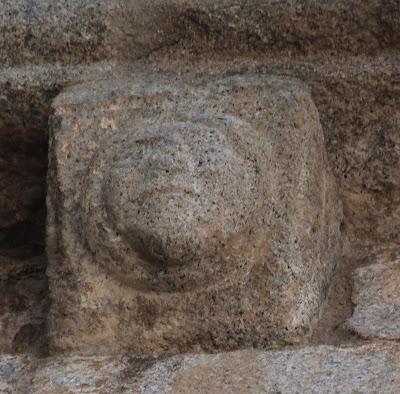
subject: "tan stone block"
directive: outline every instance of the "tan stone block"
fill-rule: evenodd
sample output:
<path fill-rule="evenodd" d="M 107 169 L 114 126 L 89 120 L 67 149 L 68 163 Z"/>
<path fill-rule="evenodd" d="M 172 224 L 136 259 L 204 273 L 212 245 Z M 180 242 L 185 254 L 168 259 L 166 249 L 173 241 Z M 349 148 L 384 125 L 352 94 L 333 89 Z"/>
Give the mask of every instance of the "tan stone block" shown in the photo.
<path fill-rule="evenodd" d="M 163 351 L 234 349 L 246 346 L 266 347 L 276 343 L 305 341 L 311 333 L 325 295 L 326 288 L 340 253 L 341 208 L 329 170 L 318 113 L 307 89 L 301 82 L 290 78 L 245 74 L 222 78 L 194 77 L 174 82 L 159 76 L 139 81 L 118 79 L 83 85 L 65 91 L 55 101 L 50 146 L 48 208 L 49 214 L 48 231 L 49 275 L 52 304 L 49 319 L 51 349 Z"/>

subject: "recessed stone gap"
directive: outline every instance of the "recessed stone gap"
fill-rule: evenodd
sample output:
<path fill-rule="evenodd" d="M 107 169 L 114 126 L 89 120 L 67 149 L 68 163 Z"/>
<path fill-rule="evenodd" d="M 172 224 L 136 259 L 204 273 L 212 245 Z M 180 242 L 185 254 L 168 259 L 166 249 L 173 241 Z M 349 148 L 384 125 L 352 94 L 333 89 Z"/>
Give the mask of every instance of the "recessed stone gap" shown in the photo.
<path fill-rule="evenodd" d="M 46 183 L 48 142 L 47 137 L 47 130 L 43 125 L 30 127 L 26 126 L 28 115 L 15 115 L 11 121 L 11 111 L 0 113 L 0 352 L 43 354 L 46 350 L 45 319 L 48 307 L 48 288 L 46 274 L 45 238 L 46 216 Z"/>

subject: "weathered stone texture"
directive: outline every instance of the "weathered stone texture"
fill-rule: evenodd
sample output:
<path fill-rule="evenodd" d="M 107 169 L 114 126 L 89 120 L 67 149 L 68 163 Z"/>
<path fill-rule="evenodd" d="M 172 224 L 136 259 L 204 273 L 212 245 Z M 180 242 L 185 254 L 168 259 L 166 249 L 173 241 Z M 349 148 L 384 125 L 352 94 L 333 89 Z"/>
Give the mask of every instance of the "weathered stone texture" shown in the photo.
<path fill-rule="evenodd" d="M 399 392 L 399 301 L 398 246 L 400 242 L 400 21 L 399 0 L 100 0 L 85 2 L 74 0 L 1 0 L 0 11 L 0 352 L 43 353 L 47 348 L 47 327 L 50 331 L 51 350 L 72 349 L 87 351 L 215 350 L 299 343 L 353 343 L 352 347 L 311 346 L 273 352 L 242 351 L 237 353 L 169 355 L 60 355 L 42 360 L 20 356 L 0 355 L 0 393 L 143 392 Z M 53 306 L 46 325 L 49 304 L 45 255 L 46 179 L 49 126 L 52 136 L 50 149 L 48 255 Z M 353 279 L 353 317 L 349 273 L 357 266 Z M 347 245 L 345 258 L 339 259 L 341 240 Z M 359 347 L 353 345 L 366 339 L 376 341 Z M 329 303 L 323 302 L 330 283 Z M 311 335 L 322 309 L 324 315 Z M 340 230 L 342 203 L 344 216 Z"/>
<path fill-rule="evenodd" d="M 31 379 L 31 361 L 33 360 L 26 356 L 8 355 L 1 354 L 0 357 L 0 392 L 6 394 L 11 394 L 26 393 Z"/>
<path fill-rule="evenodd" d="M 397 340 L 400 339 L 400 261 L 399 257 L 390 259 L 386 256 L 376 259 L 379 261 L 367 266 L 359 268 L 354 272 L 353 279 L 354 282 L 352 300 L 355 306 L 353 314 L 346 322 L 346 326 L 364 338 L 380 338 Z"/>
<path fill-rule="evenodd" d="M 353 254 L 367 253 L 364 249 L 387 243 L 399 243 L 400 225 L 399 215 L 400 203 L 400 185 L 398 176 L 400 169 L 399 133 L 400 121 L 399 113 L 400 103 L 400 96 L 397 82 L 399 74 L 399 57 L 396 52 L 380 54 L 374 57 L 364 55 L 338 57 L 321 54 L 307 58 L 227 58 L 221 54 L 211 61 L 204 56 L 189 57 L 185 51 L 177 60 L 155 56 L 151 62 L 159 72 L 169 71 L 172 79 L 175 70 L 179 68 L 179 77 L 193 69 L 198 72 L 217 73 L 224 68 L 228 73 L 247 72 L 280 75 L 285 75 L 305 81 L 309 87 L 320 116 L 330 163 L 339 184 L 339 192 L 342 199 L 345 219 L 344 224 L 344 232 L 350 240 Z M 187 65 L 182 71 L 178 65 L 185 61 Z"/>
<path fill-rule="evenodd" d="M 212 355 L 191 355 L 174 358 L 156 364 L 144 372 L 142 377 L 126 391 L 146 394 L 155 393 L 284 393 L 353 393 L 357 392 L 372 393 L 383 392 L 392 393 L 397 391 L 400 383 L 399 345 L 387 345 L 378 343 L 359 347 L 339 348 L 324 346 L 274 352 L 264 352 L 245 351 Z"/>
<path fill-rule="evenodd" d="M 13 258 L 0 256 L 0 262 L 1 266 L 0 275 L 0 287 L 1 291 L 0 304 L 0 352 L 17 352 L 36 353 L 44 350 L 46 346 L 45 325 L 48 302 L 47 301 L 47 279 L 44 274 L 46 263 L 44 256 L 26 259 Z"/>
<path fill-rule="evenodd" d="M 42 118 L 29 102 L 35 95 L 21 89 L 10 95 L 10 87 L 5 84 L 1 88 L 0 101 L 1 105 L 0 116 L 0 352 L 23 351 L 37 352 L 45 340 L 42 334 L 45 323 L 47 280 L 45 276 L 46 264 L 45 252 L 46 198 L 47 146 L 47 135 Z"/>
<path fill-rule="evenodd" d="M 306 88 L 296 80 L 252 75 L 238 75 L 225 78 L 172 83 L 147 77 L 154 82 L 123 80 L 85 85 L 65 92 L 55 100 L 52 124 L 49 182 L 49 270 L 52 305 L 50 316 L 50 336 L 53 349 L 127 348 L 139 351 L 234 348 L 297 341 L 309 337 L 323 301 L 327 285 L 340 255 L 340 236 L 341 210 L 327 161 L 318 114 Z"/>
<path fill-rule="evenodd" d="M 75 0 L 42 1 L 3 0 L 0 10 L 0 32 L 3 38 L 0 44 L 0 64 L 10 65 L 39 64 L 47 62 L 76 64 L 109 59 L 135 59 L 147 56 L 158 49 L 178 45 L 191 51 L 208 50 L 217 52 L 228 50 L 241 54 L 245 52 L 293 55 L 308 55 L 325 50 L 328 54 L 349 53 L 355 54 L 364 53 L 375 54 L 390 48 L 399 48 L 400 32 L 398 21 L 400 15 L 397 0 L 343 0 L 323 1 L 303 0 L 295 1 L 255 0 L 250 3 L 246 0 L 99 0 L 85 3 Z"/>
<path fill-rule="evenodd" d="M 36 353 L 46 347 L 45 323 L 47 311 L 47 279 L 45 274 L 47 262 L 45 255 L 46 199 L 47 186 L 46 182 L 48 143 L 48 120 L 51 102 L 63 84 L 81 79 L 89 80 L 94 68 L 87 72 L 88 67 L 75 67 L 68 70 L 43 66 L 28 71 L 14 68 L 0 71 L 0 251 L 0 352 L 24 351 Z M 105 73 L 109 72 L 109 66 L 97 66 Z"/>
<path fill-rule="evenodd" d="M 191 354 L 171 356 L 139 356 L 128 354 L 108 356 L 92 356 L 66 355 L 40 360 L 30 360 L 23 357 L 0 356 L 0 389 L 5 393 L 26 394 L 85 393 L 130 393 L 134 394 L 169 393 L 285 393 L 302 392 L 313 393 L 396 393 L 400 384 L 399 344 L 381 342 L 350 347 L 315 346 L 264 352 L 248 350 L 213 355 L 201 354 Z"/>

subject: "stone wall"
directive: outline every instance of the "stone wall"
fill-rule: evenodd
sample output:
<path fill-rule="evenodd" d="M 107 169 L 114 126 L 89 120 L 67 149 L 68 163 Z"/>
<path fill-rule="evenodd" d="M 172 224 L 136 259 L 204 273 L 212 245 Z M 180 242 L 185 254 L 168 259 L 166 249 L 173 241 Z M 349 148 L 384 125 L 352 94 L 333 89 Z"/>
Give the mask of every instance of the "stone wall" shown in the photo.
<path fill-rule="evenodd" d="M 358 344 L 359 338 L 398 339 L 396 282 L 400 227 L 400 8 L 397 0 L 274 1 L 210 0 L 49 1 L 9 0 L 0 4 L 0 352 L 44 355 L 68 349 L 103 352 L 118 351 L 216 351 L 252 347 L 264 349 L 296 343 Z M 193 150 L 177 163 L 186 168 L 193 158 L 210 159 L 207 169 L 224 168 L 225 176 L 207 178 L 208 192 L 197 200 L 177 199 L 174 216 L 162 194 L 138 223 L 137 204 L 116 194 L 134 196 L 132 171 L 114 181 L 107 168 L 126 159 L 108 155 L 128 141 L 129 153 L 137 140 L 130 140 L 135 132 L 142 137 L 170 134 L 175 145 L 167 141 L 157 152 L 165 159 L 166 152 Z M 153 187 L 162 181 L 155 175 L 152 160 L 131 162 L 129 168 L 143 168 L 140 181 Z M 36 359 L 8 358 L 2 373 L 15 361 L 16 370 L 36 370 Z M 208 129 L 216 131 L 217 139 L 180 139 L 179 134 Z M 198 205 L 205 223 L 197 226 L 182 219 Z M 228 193 L 216 203 L 219 209 L 208 215 L 206 208 L 217 191 Z M 248 192 L 260 184 L 253 179 L 264 179 L 263 199 Z M 329 350 L 345 364 L 354 351 Z M 192 171 L 182 186 L 188 188 L 199 173 Z M 207 146 L 218 147 L 227 155 L 210 155 Z M 103 177 L 110 178 L 112 193 L 104 193 Z M 38 367 L 37 383 L 52 370 Z M 192 291 L 199 282 L 208 291 Z M 393 352 L 383 344 L 380 353 Z M 167 170 L 177 170 L 167 159 Z M 222 242 L 230 247 L 221 253 Z M 354 350 L 361 364 L 364 357 Z M 14 390 L 6 381 L 4 390 Z M 165 215 L 155 217 L 156 208 Z"/>

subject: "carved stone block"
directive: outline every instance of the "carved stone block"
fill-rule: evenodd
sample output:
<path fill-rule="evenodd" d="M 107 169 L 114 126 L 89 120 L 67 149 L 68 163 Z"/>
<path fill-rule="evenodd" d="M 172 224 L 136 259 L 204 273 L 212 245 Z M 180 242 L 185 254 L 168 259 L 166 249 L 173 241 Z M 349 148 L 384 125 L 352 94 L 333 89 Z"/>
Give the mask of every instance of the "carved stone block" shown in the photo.
<path fill-rule="evenodd" d="M 52 349 L 162 351 L 233 349 L 245 346 L 265 347 L 275 343 L 294 342 L 310 335 L 340 251 L 341 209 L 329 171 L 318 114 L 307 89 L 301 82 L 291 79 L 251 74 L 171 82 L 172 78 L 149 76 L 148 82 L 118 79 L 82 85 L 65 91 L 55 99 L 51 126 L 48 207 L 49 214 L 48 231 L 49 276 L 52 305 L 49 318 L 49 332 Z"/>

